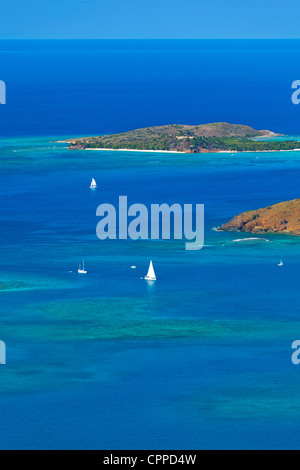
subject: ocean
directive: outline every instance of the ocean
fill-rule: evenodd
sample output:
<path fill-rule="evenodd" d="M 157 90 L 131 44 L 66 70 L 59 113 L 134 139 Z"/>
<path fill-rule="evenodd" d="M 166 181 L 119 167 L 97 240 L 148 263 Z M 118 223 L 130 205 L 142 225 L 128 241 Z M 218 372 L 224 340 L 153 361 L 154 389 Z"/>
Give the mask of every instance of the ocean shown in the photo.
<path fill-rule="evenodd" d="M 6 341 L 7 365 L 0 365 L 0 449 L 299 449 L 300 385 L 299 368 L 291 363 L 291 342 L 300 338 L 299 259 L 299 238 L 285 235 L 258 235 L 218 232 L 213 229 L 240 212 L 299 197 L 300 152 L 216 154 L 192 155 L 132 152 L 69 151 L 66 144 L 56 142 L 69 137 L 121 132 L 140 127 L 173 123 L 196 124 L 221 120 L 298 136 L 300 109 L 291 103 L 291 83 L 298 78 L 300 41 L 0 41 L 1 78 L 7 86 L 7 104 L 0 107 L 0 339 Z M 205 244 L 201 251 L 186 251 L 183 240 L 99 240 L 96 235 L 96 208 L 104 202 L 116 204 L 119 195 L 127 195 L 129 203 L 205 204 Z M 142 279 L 152 258 L 158 280 L 151 284 Z M 88 275 L 78 276 L 77 269 L 84 257 Z M 89 191 L 90 178 L 95 177 L 99 189 Z M 281 258 L 285 265 L 277 267 Z"/>

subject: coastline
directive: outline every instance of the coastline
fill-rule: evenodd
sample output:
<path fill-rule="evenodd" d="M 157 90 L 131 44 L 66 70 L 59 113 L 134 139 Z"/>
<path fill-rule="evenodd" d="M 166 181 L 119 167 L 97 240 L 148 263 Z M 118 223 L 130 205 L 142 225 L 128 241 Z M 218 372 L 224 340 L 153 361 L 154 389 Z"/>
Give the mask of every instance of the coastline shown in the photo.
<path fill-rule="evenodd" d="M 300 151 L 300 148 L 296 148 L 298 149 L 291 149 L 281 150 L 283 149 L 277 150 L 251 150 L 245 151 L 247 150 L 241 151 L 225 151 L 209 152 L 205 152 L 208 153 L 227 153 L 231 154 L 236 153 L 262 153 L 287 152 L 291 152 Z"/>
<path fill-rule="evenodd" d="M 118 151 L 127 152 L 139 152 L 162 153 L 171 153 L 186 154 L 189 152 L 185 152 L 166 150 L 156 150 L 130 149 L 118 149 L 100 148 L 87 148 L 81 150 L 89 150 L 94 151 L 92 150 L 101 151 L 113 151 L 120 152 Z"/>
<path fill-rule="evenodd" d="M 156 153 L 171 153 L 175 154 L 198 155 L 202 155 L 218 153 L 229 154 L 253 153 L 264 153 L 293 152 L 300 151 L 300 148 L 295 149 L 279 150 L 261 150 L 235 151 L 237 150 L 231 151 L 226 150 L 202 152 L 197 153 L 165 150 L 157 150 L 135 149 L 125 149 L 95 148 L 84 148 L 82 149 L 70 149 L 73 150 L 98 151 L 108 151 L 123 152 Z M 65 142 L 68 143 L 70 142 Z"/>

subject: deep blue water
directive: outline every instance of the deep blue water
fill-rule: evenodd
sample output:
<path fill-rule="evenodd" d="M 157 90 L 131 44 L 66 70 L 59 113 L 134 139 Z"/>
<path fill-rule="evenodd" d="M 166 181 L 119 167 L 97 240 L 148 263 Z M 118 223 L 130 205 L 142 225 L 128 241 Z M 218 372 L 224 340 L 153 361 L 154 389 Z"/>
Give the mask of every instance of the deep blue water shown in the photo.
<path fill-rule="evenodd" d="M 0 448 L 169 449 L 192 448 L 299 448 L 300 370 L 291 363 L 291 343 L 300 336 L 299 299 L 299 240 L 295 237 L 275 235 L 258 236 L 259 240 L 237 241 L 250 235 L 218 232 L 211 230 L 239 212 L 299 197 L 300 152 L 192 155 L 123 152 L 69 151 L 65 145 L 52 142 L 64 136 L 114 132 L 155 124 L 229 121 L 299 135 L 298 108 L 290 103 L 290 83 L 297 78 L 300 41 L 232 41 L 56 42 L 6 42 L 0 41 L 1 77 L 7 84 L 7 105 L 1 106 L 0 177 L 0 338 L 7 343 L 7 365 L 0 367 Z M 115 203 L 119 195 L 127 195 L 130 203 L 205 203 L 205 247 L 199 252 L 186 252 L 182 241 L 99 241 L 96 237 L 96 207 L 103 202 Z M 152 258 L 158 279 L 153 286 L 140 279 L 146 272 Z M 84 256 L 89 275 L 79 278 L 75 271 Z M 92 176 L 100 186 L 92 193 L 88 188 Z M 285 266 L 276 266 L 282 257 Z"/>
<path fill-rule="evenodd" d="M 292 81 L 299 79 L 300 40 L 270 41 L 266 40 L 220 41 L 194 40 L 176 41 L 93 41 L 5 41 L 0 42 L 0 73 L 7 86 L 7 106 L 0 109 L 0 136 L 75 135 L 119 132 L 139 127 L 173 123 L 186 123 L 195 124 L 218 121 L 247 124 L 260 128 L 291 134 L 299 132 L 299 108 L 291 103 Z"/>

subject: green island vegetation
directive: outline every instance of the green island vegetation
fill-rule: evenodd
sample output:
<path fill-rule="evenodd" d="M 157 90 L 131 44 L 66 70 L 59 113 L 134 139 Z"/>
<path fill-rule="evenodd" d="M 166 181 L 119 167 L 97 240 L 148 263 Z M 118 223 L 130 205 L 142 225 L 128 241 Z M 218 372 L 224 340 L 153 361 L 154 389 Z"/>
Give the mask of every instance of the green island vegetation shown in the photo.
<path fill-rule="evenodd" d="M 71 149 L 123 149 L 167 151 L 194 153 L 225 151 L 227 152 L 292 150 L 300 148 L 300 142 L 295 140 L 254 140 L 255 137 L 269 138 L 280 135 L 269 131 L 264 130 L 260 131 L 244 125 L 231 124 L 227 123 L 211 123 L 196 126 L 172 124 L 174 125 L 158 126 L 138 129 L 118 134 L 98 136 L 86 137 L 68 140 Z"/>

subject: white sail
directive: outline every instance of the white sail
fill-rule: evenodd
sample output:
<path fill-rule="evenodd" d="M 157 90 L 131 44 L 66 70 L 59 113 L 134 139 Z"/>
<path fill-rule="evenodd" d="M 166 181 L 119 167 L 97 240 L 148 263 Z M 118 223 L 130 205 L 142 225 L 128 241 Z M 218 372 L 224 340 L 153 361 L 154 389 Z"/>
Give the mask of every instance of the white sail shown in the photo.
<path fill-rule="evenodd" d="M 156 280 L 156 276 L 154 270 L 152 261 L 150 261 L 150 263 L 147 275 L 146 274 L 145 279 L 150 280 Z"/>
<path fill-rule="evenodd" d="M 91 183 L 90 188 L 96 188 L 97 186 L 97 184 L 94 178 L 92 178 L 92 182 Z"/>
<path fill-rule="evenodd" d="M 79 265 L 78 273 L 81 274 L 87 274 L 87 271 L 85 270 L 84 261 L 83 259 L 83 265 L 81 270 L 81 265 Z"/>

